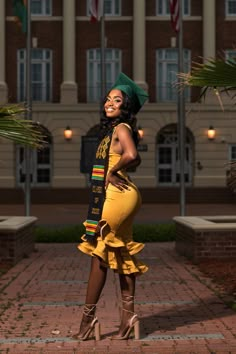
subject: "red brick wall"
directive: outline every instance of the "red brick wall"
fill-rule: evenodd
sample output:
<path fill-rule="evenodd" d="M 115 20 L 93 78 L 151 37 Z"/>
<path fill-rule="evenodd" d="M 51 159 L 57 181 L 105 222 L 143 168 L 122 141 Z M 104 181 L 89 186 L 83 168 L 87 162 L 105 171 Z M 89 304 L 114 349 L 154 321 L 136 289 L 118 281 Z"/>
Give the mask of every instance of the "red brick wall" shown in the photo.
<path fill-rule="evenodd" d="M 225 2 L 221 0 L 216 0 L 216 49 L 217 55 L 222 55 L 222 51 L 224 50 L 231 49 L 235 49 L 236 43 L 235 37 L 236 29 L 236 22 L 234 21 L 226 21 L 225 18 Z"/>
<path fill-rule="evenodd" d="M 23 258 L 27 256 L 34 251 L 34 225 L 31 224 L 15 232 L 1 232 L 0 239 L 0 262 L 8 263 L 10 265 L 14 265 Z"/>
<path fill-rule="evenodd" d="M 62 21 L 32 21 L 32 37 L 37 37 L 38 41 L 38 48 L 48 48 L 52 50 L 53 60 L 53 74 L 52 72 L 53 80 L 52 82 L 53 86 L 53 95 L 52 102 L 60 102 L 60 87 L 62 80 L 62 38 Z M 20 27 L 14 22 L 6 21 L 6 81 L 8 85 L 9 93 L 9 102 L 16 102 L 17 98 L 17 50 L 26 47 L 26 35 L 22 32 Z M 62 16 L 62 0 L 53 1 L 53 16 Z M 6 1 L 6 15 L 13 16 L 11 2 Z"/>
<path fill-rule="evenodd" d="M 176 250 L 178 253 L 191 259 L 197 263 L 204 260 L 211 259 L 236 259 L 236 230 L 221 230 L 213 229 L 208 231 L 200 230 L 196 231 L 192 229 L 185 226 L 177 221 L 176 224 Z"/>

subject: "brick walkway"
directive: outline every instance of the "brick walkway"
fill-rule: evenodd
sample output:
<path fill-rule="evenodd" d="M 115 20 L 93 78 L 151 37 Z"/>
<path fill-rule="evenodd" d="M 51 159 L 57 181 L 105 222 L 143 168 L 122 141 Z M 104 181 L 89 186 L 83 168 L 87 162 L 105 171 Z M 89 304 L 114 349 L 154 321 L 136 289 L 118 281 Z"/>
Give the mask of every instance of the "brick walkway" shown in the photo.
<path fill-rule="evenodd" d="M 89 257 L 78 252 L 75 244 L 37 244 L 35 252 L 28 258 L 24 259 L 6 273 L 0 280 L 1 295 L 0 302 L 1 321 L 0 344 L 0 353 L 59 353 L 70 354 L 79 353 L 83 354 L 97 353 L 101 354 L 112 353 L 153 353 L 157 354 L 174 353 L 178 354 L 201 353 L 236 353 L 236 313 L 226 307 L 211 287 L 211 283 L 209 279 L 204 278 L 198 270 L 181 257 L 176 254 L 173 243 L 147 243 L 145 248 L 140 255 L 141 259 L 150 266 L 150 271 L 138 278 L 135 303 L 136 311 L 139 315 L 141 320 L 141 331 L 142 335 L 140 340 L 111 341 L 108 336 L 116 332 L 119 322 L 119 312 L 120 298 L 118 278 L 112 271 L 109 272 L 107 282 L 98 306 L 97 314 L 101 324 L 102 332 L 102 339 L 98 343 L 93 339 L 83 342 L 76 341 L 71 338 L 73 334 L 77 333 L 82 313 L 82 305 L 84 301 L 90 262 Z"/>
<path fill-rule="evenodd" d="M 137 280 L 135 307 L 140 318 L 142 335 L 140 340 L 112 341 L 107 337 L 116 332 L 120 321 L 119 315 L 120 297 L 118 278 L 112 271 L 108 272 L 108 279 L 98 306 L 97 314 L 102 327 L 102 339 L 98 343 L 93 339 L 83 342 L 74 341 L 71 336 L 78 331 L 88 278 L 90 258 L 77 251 L 76 244 L 37 244 L 33 253 L 29 257 L 24 259 L 0 278 L 0 353 L 55 353 L 66 354 L 117 353 L 194 354 L 208 353 L 215 354 L 236 354 L 236 313 L 227 307 L 217 295 L 213 284 L 185 259 L 176 254 L 173 243 L 147 243 L 139 258 L 151 267 L 149 271 Z M 39 224 L 55 224 L 60 225 L 77 223 L 83 221 L 88 207 L 81 205 L 32 205 L 32 215 L 38 216 Z M 136 222 L 146 222 L 167 221 L 179 213 L 178 205 L 154 205 L 143 205 Z M 196 205 L 187 206 L 187 215 L 235 215 L 235 205 Z M 24 206 L 0 205 L 0 215 L 24 215 Z"/>

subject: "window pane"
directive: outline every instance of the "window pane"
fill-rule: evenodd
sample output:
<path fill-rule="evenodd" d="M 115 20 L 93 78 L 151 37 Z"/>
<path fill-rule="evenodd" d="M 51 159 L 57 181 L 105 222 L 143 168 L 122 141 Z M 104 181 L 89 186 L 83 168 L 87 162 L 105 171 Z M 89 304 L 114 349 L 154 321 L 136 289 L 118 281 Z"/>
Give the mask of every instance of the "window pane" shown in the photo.
<path fill-rule="evenodd" d="M 159 163 L 162 164 L 167 163 L 171 163 L 172 159 L 171 150 L 172 152 L 171 148 L 165 147 L 160 147 L 159 150 Z"/>
<path fill-rule="evenodd" d="M 90 102 L 95 102 L 101 100 L 101 70 L 100 53 L 100 49 L 90 49 L 87 54 L 88 62 L 87 85 L 88 85 L 87 94 L 87 100 Z M 120 62 L 121 54 L 120 50 L 114 49 L 106 49 L 105 54 L 105 66 L 106 86 L 106 90 L 110 89 L 116 78 L 121 70 L 120 69 Z M 97 58 L 93 60 L 91 58 Z M 91 54 L 93 51 L 94 55 Z"/>
<path fill-rule="evenodd" d="M 51 101 L 51 83 L 52 77 L 51 79 L 52 66 L 51 51 L 47 49 L 38 49 L 40 48 L 35 49 L 33 48 L 31 53 L 32 63 L 31 61 L 32 98 L 33 100 L 42 101 Z M 21 50 L 17 56 L 18 58 L 18 100 L 22 101 L 24 95 L 25 79 L 25 54 L 24 56 L 24 60 L 21 59 L 22 55 Z"/>
<path fill-rule="evenodd" d="M 105 0 L 104 3 L 104 13 L 108 15 L 112 14 L 112 10 L 111 1 L 109 0 Z"/>
<path fill-rule="evenodd" d="M 51 0 L 31 0 L 31 14 L 34 15 L 50 15 L 51 13 Z"/>
<path fill-rule="evenodd" d="M 41 0 L 31 0 L 31 13 L 34 14 L 42 14 Z"/>
<path fill-rule="evenodd" d="M 115 0 L 115 6 L 114 13 L 115 15 L 119 15 L 121 13 L 120 4 L 120 0 Z"/>
<path fill-rule="evenodd" d="M 171 178 L 171 173 L 172 175 L 171 169 L 159 169 L 159 182 L 162 183 L 170 183 L 172 179 Z"/>
<path fill-rule="evenodd" d="M 227 3 L 227 9 L 226 11 L 227 15 L 236 15 L 236 0 L 228 0 Z"/>
<path fill-rule="evenodd" d="M 157 15 L 160 15 L 165 16 L 170 15 L 170 0 L 156 0 L 156 11 Z M 189 16 L 190 14 L 190 0 L 184 0 L 182 8 L 182 12 L 184 16 Z"/>
<path fill-rule="evenodd" d="M 50 170 L 46 168 L 42 169 L 38 169 L 37 172 L 37 182 L 40 183 L 48 183 L 50 180 Z"/>
<path fill-rule="evenodd" d="M 40 164 L 49 164 L 50 162 L 50 150 L 49 148 L 45 148 L 42 150 L 37 151 L 37 163 Z"/>
<path fill-rule="evenodd" d="M 43 59 L 43 50 L 39 49 L 35 49 L 35 48 L 31 50 L 31 56 L 32 60 L 35 59 Z"/>
<path fill-rule="evenodd" d="M 45 10 L 45 14 L 47 15 L 51 15 L 51 0 L 50 1 L 48 0 L 46 1 Z"/>
<path fill-rule="evenodd" d="M 24 59 L 25 51 L 23 50 L 19 50 L 19 55 L 20 59 Z"/>
<path fill-rule="evenodd" d="M 236 145 L 232 145 L 230 148 L 230 160 L 236 160 Z"/>
<path fill-rule="evenodd" d="M 157 100 L 162 101 L 175 101 L 177 98 L 177 89 L 174 84 L 178 80 L 176 75 L 178 71 L 178 53 L 177 49 L 172 49 L 166 48 L 168 49 L 161 49 L 157 50 Z M 190 66 L 190 50 L 184 50 L 184 71 L 188 73 Z M 189 88 L 185 90 L 185 96 L 188 101 L 190 94 L 190 90 Z"/>
<path fill-rule="evenodd" d="M 32 81 L 41 81 L 42 79 L 42 69 L 41 64 L 32 64 Z"/>

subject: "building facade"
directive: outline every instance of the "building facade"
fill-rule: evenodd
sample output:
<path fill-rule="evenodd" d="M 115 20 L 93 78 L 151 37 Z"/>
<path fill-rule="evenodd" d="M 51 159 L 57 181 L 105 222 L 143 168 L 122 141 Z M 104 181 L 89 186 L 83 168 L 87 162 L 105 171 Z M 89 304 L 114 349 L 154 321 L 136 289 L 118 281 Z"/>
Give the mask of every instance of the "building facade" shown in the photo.
<path fill-rule="evenodd" d="M 89 183 L 88 166 L 91 159 L 91 148 L 95 139 L 98 125 L 101 96 L 101 37 L 100 22 L 91 23 L 89 13 L 88 0 L 31 0 L 32 53 L 31 58 L 32 78 L 32 119 L 44 126 L 48 133 L 48 147 L 41 151 L 31 151 L 31 183 L 33 199 L 38 202 L 65 201 L 85 202 Z M 143 193 L 144 202 L 169 202 L 178 200 L 180 169 L 178 142 L 177 87 L 175 86 L 178 60 L 177 37 L 171 26 L 168 0 L 105 0 L 105 57 L 106 91 L 110 88 L 121 70 L 149 92 L 149 100 L 138 114 L 138 124 L 142 127 L 144 135 L 139 148 L 142 162 L 137 171 L 131 172 L 131 176 Z M 213 93 L 204 100 L 199 101 L 199 89 L 185 89 L 185 122 L 186 126 L 185 157 L 185 180 L 188 201 L 230 201 L 233 194 L 228 190 L 226 175 L 228 162 L 236 158 L 236 109 L 233 101 L 224 97 L 224 112 L 220 106 L 217 98 Z M 236 0 L 183 0 L 183 48 L 184 70 L 189 72 L 194 62 L 199 62 L 203 59 L 222 55 L 226 58 L 234 58 L 235 52 L 234 34 L 236 30 Z M 26 36 L 15 22 L 11 1 L 0 0 L 0 104 L 22 104 L 25 99 L 26 73 Z M 24 149 L 1 138 L 0 143 L 0 189 L 3 200 L 20 200 L 23 194 L 25 173 Z M 209 126 L 215 127 L 216 135 L 213 140 L 208 140 L 207 133 Z M 69 126 L 73 134 L 70 140 L 64 139 L 64 129 Z"/>

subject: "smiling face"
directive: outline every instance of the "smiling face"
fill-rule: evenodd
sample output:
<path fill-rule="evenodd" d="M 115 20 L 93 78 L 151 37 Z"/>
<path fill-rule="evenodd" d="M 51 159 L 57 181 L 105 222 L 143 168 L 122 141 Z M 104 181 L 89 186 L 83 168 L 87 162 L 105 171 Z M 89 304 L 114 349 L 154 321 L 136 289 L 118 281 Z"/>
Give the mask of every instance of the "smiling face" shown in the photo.
<path fill-rule="evenodd" d="M 121 107 L 123 103 L 123 99 L 122 92 L 119 90 L 114 89 L 110 91 L 107 97 L 104 105 L 104 109 L 107 117 L 109 118 L 113 118 L 117 117 L 121 115 Z"/>

